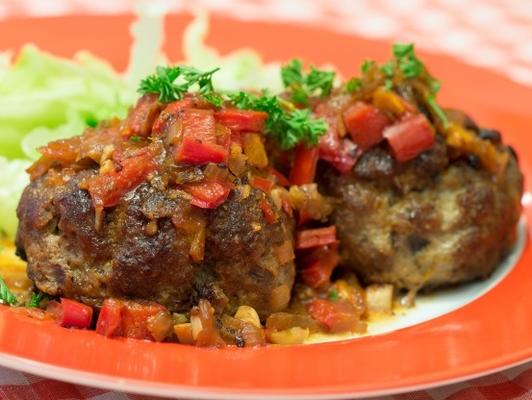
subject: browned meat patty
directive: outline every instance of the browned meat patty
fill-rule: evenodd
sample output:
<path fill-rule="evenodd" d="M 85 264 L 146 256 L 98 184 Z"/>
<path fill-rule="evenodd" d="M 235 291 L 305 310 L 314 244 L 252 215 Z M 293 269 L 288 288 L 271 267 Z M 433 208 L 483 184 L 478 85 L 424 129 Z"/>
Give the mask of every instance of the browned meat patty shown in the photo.
<path fill-rule="evenodd" d="M 452 159 L 442 138 L 438 137 L 435 146 L 412 161 L 402 164 L 396 163 L 384 145 L 372 149 L 363 155 L 353 170 L 348 175 L 340 175 L 329 167 L 320 177 L 323 191 L 337 199 L 337 208 L 333 216 L 341 246 L 342 264 L 356 271 L 366 283 L 391 283 L 400 288 L 414 289 L 439 287 L 486 277 L 492 272 L 514 243 L 519 216 L 523 180 L 513 153 L 499 144 L 500 148 L 510 153 L 508 165 L 503 174 L 497 178 L 481 168 L 475 157 Z"/>
<path fill-rule="evenodd" d="M 181 198 L 171 191 L 161 191 L 147 183 L 143 183 L 127 195 L 115 208 L 106 210 L 102 230 L 95 230 L 95 215 L 90 196 L 86 191 L 79 188 L 80 181 L 94 174 L 95 170 L 74 171 L 69 169 L 58 171 L 52 170 L 30 184 L 23 194 L 18 211 L 20 226 L 17 239 L 18 251 L 28 259 L 28 274 L 38 288 L 48 294 L 69 297 L 98 307 L 106 297 L 119 297 L 154 300 L 174 311 L 187 311 L 200 298 L 206 298 L 219 309 L 233 310 L 239 305 L 245 304 L 254 307 L 262 316 L 283 309 L 288 303 L 295 274 L 293 260 L 281 265 L 273 252 L 286 241 L 292 241 L 292 221 L 283 213 L 277 223 L 270 224 L 266 222 L 259 206 L 263 193 L 253 188 L 246 198 L 238 191 L 234 191 L 228 200 L 216 210 L 192 210 L 207 218 L 205 257 L 201 263 L 193 263 L 189 254 L 192 238 L 172 222 L 172 215 L 191 215 L 190 201 Z M 57 185 L 57 179 L 65 180 L 65 185 Z"/>

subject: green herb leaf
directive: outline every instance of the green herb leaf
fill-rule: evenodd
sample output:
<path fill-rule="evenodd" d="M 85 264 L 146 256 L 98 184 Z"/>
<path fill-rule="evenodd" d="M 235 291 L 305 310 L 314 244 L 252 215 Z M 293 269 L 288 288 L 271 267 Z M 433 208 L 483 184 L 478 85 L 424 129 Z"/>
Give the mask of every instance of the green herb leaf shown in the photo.
<path fill-rule="evenodd" d="M 331 93 L 334 81 L 335 76 L 335 72 L 331 71 L 325 71 L 316 69 L 312 66 L 311 71 L 306 78 L 306 85 L 310 92 L 313 92 L 318 90 L 321 91 L 321 97 L 326 97 Z"/>
<path fill-rule="evenodd" d="M 0 278 L 0 302 L 4 304 L 13 306 L 17 303 L 17 299 L 16 297 L 10 290 L 2 278 Z"/>
<path fill-rule="evenodd" d="M 205 72 L 201 72 L 195 68 L 186 66 L 166 66 L 168 67 L 157 66 L 155 74 L 150 75 L 141 81 L 138 91 L 142 94 L 152 93 L 159 94 L 159 98 L 161 102 L 166 103 L 181 99 L 185 93 L 191 90 L 192 87 L 196 86 L 200 94 L 205 100 L 221 105 L 220 97 L 215 95 L 212 80 L 212 75 L 220 69 L 218 68 Z"/>
<path fill-rule="evenodd" d="M 308 101 L 311 96 L 318 95 L 322 97 L 326 97 L 331 93 L 336 72 L 330 71 L 319 70 L 313 67 L 307 75 L 304 74 L 301 61 L 295 58 L 286 65 L 282 67 L 281 72 L 282 81 L 285 86 L 291 93 L 291 98 L 292 102 L 302 105 L 308 105 Z"/>
<path fill-rule="evenodd" d="M 281 137 L 281 146 L 285 148 L 289 148 L 294 146 L 303 141 L 310 145 L 314 146 L 318 144 L 319 138 L 327 129 L 327 125 L 324 120 L 318 119 L 312 119 L 310 110 L 306 109 L 299 109 L 289 113 L 286 117 L 285 123 L 288 128 Z"/>
<path fill-rule="evenodd" d="M 353 93 L 357 91 L 361 88 L 362 84 L 362 80 L 359 78 L 352 77 L 346 84 L 346 89 L 349 93 Z"/>
<path fill-rule="evenodd" d="M 134 143 L 139 142 L 141 139 L 141 137 L 137 135 L 132 135 L 134 136 L 131 136 L 129 140 Z"/>
<path fill-rule="evenodd" d="M 447 116 L 444 111 L 440 108 L 435 99 L 434 95 L 431 95 L 426 98 L 427 103 L 432 111 L 440 121 L 444 128 L 448 126 L 449 122 Z"/>
<path fill-rule="evenodd" d="M 391 61 L 385 63 L 381 66 L 381 70 L 384 75 L 389 78 L 392 78 L 394 75 L 394 69 L 395 71 L 394 63 Z"/>
<path fill-rule="evenodd" d="M 283 83 L 285 87 L 289 87 L 295 84 L 302 85 L 304 82 L 302 70 L 302 65 L 301 61 L 297 59 L 293 59 L 286 65 L 282 67 L 281 72 L 281 76 Z"/>
<path fill-rule="evenodd" d="M 37 308 L 41 305 L 40 304 L 44 298 L 44 294 L 41 292 L 37 293 L 33 292 L 31 293 L 31 297 L 27 304 L 27 307 L 33 308 Z"/>
<path fill-rule="evenodd" d="M 414 45 L 411 43 L 395 43 L 392 48 L 393 55 L 398 59 L 400 59 L 404 57 L 411 56 L 414 52 Z"/>
<path fill-rule="evenodd" d="M 290 103 L 280 99 L 276 96 L 271 96 L 264 92 L 261 97 L 243 92 L 228 94 L 229 99 L 236 108 L 247 109 L 266 112 L 268 115 L 265 125 L 266 134 L 274 137 L 283 149 L 289 149 L 301 143 L 305 143 L 309 145 L 316 145 L 321 135 L 326 132 L 327 128 L 326 122 L 320 119 L 312 119 L 310 109 L 297 109 Z"/>
<path fill-rule="evenodd" d="M 328 298 L 333 301 L 337 301 L 339 299 L 338 292 L 335 290 L 329 291 Z"/>
<path fill-rule="evenodd" d="M 364 75 L 366 73 L 376 65 L 376 63 L 375 61 L 370 59 L 365 59 L 361 66 L 361 71 Z"/>

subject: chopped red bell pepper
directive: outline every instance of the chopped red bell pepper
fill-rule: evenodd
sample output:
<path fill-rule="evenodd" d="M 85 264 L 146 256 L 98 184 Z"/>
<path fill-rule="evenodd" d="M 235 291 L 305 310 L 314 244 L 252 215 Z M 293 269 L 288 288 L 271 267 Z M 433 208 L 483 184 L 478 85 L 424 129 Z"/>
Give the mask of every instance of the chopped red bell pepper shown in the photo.
<path fill-rule="evenodd" d="M 129 338 L 151 340 L 163 340 L 162 335 L 159 335 L 160 332 L 155 333 L 150 331 L 150 324 L 153 319 L 158 318 L 163 314 L 170 318 L 170 316 L 166 308 L 159 304 L 152 302 L 139 302 L 126 300 L 112 299 L 113 298 L 104 300 L 96 326 L 96 333 L 109 337 L 120 336 Z"/>
<path fill-rule="evenodd" d="M 216 124 L 212 110 L 194 109 L 185 109 L 182 113 L 182 118 L 181 141 L 177 145 L 175 152 L 175 162 L 196 165 L 203 165 L 209 163 L 226 163 L 228 158 L 230 141 L 228 137 L 217 137 L 217 131 Z M 230 135 L 229 130 L 226 135 Z"/>
<path fill-rule="evenodd" d="M 338 130 L 341 120 L 341 116 L 336 108 L 331 106 L 326 103 L 322 103 L 317 106 L 315 113 L 317 117 L 324 119 L 328 125 L 327 132 L 320 138 L 319 147 L 319 158 L 325 160 L 343 174 L 349 173 L 362 153 L 361 149 L 356 146 L 353 142 L 346 138 L 341 138 Z"/>
<path fill-rule="evenodd" d="M 355 144 L 364 151 L 379 143 L 383 140 L 383 131 L 386 126 L 390 124 L 389 118 L 377 108 L 371 105 L 362 102 L 358 102 L 347 108 L 343 113 L 343 120 L 347 130 Z"/>
<path fill-rule="evenodd" d="M 329 331 L 335 333 L 346 332 L 354 330 L 359 320 L 359 316 L 355 308 L 349 301 L 345 300 L 334 301 L 319 299 L 314 299 L 308 307 L 308 311 L 311 317 L 325 325 Z"/>
<path fill-rule="evenodd" d="M 280 172 L 276 169 L 272 167 L 270 167 L 270 174 L 274 176 L 277 184 L 281 186 L 286 187 L 290 186 L 290 183 L 287 177 L 285 176 Z"/>
<path fill-rule="evenodd" d="M 305 249 L 320 246 L 336 243 L 336 226 L 331 226 L 329 227 L 303 230 L 296 233 L 296 241 L 295 245 L 296 249 Z"/>
<path fill-rule="evenodd" d="M 251 186 L 260 190 L 268 194 L 273 187 L 275 183 L 270 180 L 256 175 L 253 175 L 250 180 L 250 184 Z"/>
<path fill-rule="evenodd" d="M 202 143 L 202 142 L 193 138 L 184 138 L 176 153 L 176 161 L 178 162 L 196 165 L 203 165 L 209 163 L 226 163 L 228 154 L 223 147 L 215 144 Z"/>
<path fill-rule="evenodd" d="M 432 127 L 426 117 L 422 114 L 412 115 L 407 116 L 400 121 L 386 128 L 384 132 L 384 136 L 387 140 L 390 146 L 393 156 L 400 162 L 404 162 L 413 159 L 426 150 L 432 147 L 435 141 L 435 135 Z"/>
<path fill-rule="evenodd" d="M 61 298 L 59 303 L 51 301 L 46 311 L 53 314 L 58 324 L 63 327 L 69 327 L 83 329 L 89 329 L 92 321 L 93 310 L 92 307 L 70 299 Z"/>
<path fill-rule="evenodd" d="M 122 317 L 121 315 L 124 304 L 121 300 L 114 299 L 110 298 L 105 300 L 102 305 L 96 326 L 96 332 L 101 335 L 108 337 L 117 336 L 121 336 L 121 325 Z"/>
<path fill-rule="evenodd" d="M 305 284 L 311 287 L 316 288 L 322 287 L 329 283 L 331 275 L 334 269 L 338 264 L 340 260 L 337 248 L 335 247 L 330 248 L 325 246 L 324 248 L 320 249 L 316 252 L 316 256 L 309 256 L 310 262 L 302 271 L 302 279 Z"/>
<path fill-rule="evenodd" d="M 143 182 L 150 173 L 154 172 L 157 166 L 154 158 L 155 152 L 152 148 L 146 147 L 131 156 L 120 161 L 121 167 L 119 171 L 114 170 L 107 173 L 97 175 L 89 179 L 86 185 L 88 190 L 92 197 L 95 208 L 110 207 L 115 206 L 119 202 L 123 195 Z"/>
<path fill-rule="evenodd" d="M 194 101 L 190 98 L 185 98 L 180 100 L 169 103 L 160 114 L 155 121 L 152 128 L 152 133 L 160 133 L 164 131 L 168 122 L 172 120 L 180 117 L 180 115 L 184 109 L 192 107 Z"/>
<path fill-rule="evenodd" d="M 295 152 L 295 157 L 289 179 L 291 185 L 301 185 L 311 183 L 314 181 L 316 170 L 316 168 L 320 150 L 317 146 L 313 147 L 308 147 L 305 145 L 299 145 Z"/>
<path fill-rule="evenodd" d="M 122 131 L 122 135 L 128 138 L 132 136 L 148 137 L 151 132 L 153 124 L 159 114 L 161 109 L 161 105 L 156 94 L 146 94 L 139 98 L 135 106 L 130 111 L 125 121 L 123 130 Z"/>
<path fill-rule="evenodd" d="M 272 224 L 276 222 L 277 221 L 279 216 L 274 212 L 271 206 L 267 200 L 266 199 L 262 199 L 260 203 L 260 207 L 262 211 L 266 221 L 268 224 Z"/>
<path fill-rule="evenodd" d="M 214 115 L 217 121 L 234 131 L 260 132 L 263 131 L 265 122 L 268 117 L 267 113 L 258 111 L 234 109 L 229 108 L 218 111 L 216 111 Z"/>
<path fill-rule="evenodd" d="M 232 184 L 230 182 L 214 181 L 203 181 L 196 183 L 190 183 L 183 186 L 183 190 L 192 195 L 191 204 L 201 208 L 212 209 L 216 208 L 224 202 L 228 197 L 232 188 Z"/>
<path fill-rule="evenodd" d="M 54 141 L 49 143 L 45 146 L 39 148 L 38 151 L 46 158 L 54 161 L 64 166 L 72 163 L 76 161 L 79 154 L 79 149 L 81 144 L 81 140 L 79 136 L 73 137 L 73 138 Z"/>

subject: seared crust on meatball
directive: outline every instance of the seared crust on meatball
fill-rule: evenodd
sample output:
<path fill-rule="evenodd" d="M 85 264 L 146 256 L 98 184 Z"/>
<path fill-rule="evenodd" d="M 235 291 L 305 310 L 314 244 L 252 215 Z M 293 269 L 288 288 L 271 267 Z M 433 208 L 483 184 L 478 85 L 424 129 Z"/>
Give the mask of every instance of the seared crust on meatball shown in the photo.
<path fill-rule="evenodd" d="M 497 177 L 479 167 L 474 159 L 451 159 L 443 139 L 439 137 L 433 148 L 409 162 L 400 164 L 395 161 L 383 145 L 366 152 L 348 175 L 341 175 L 329 168 L 321 177 L 322 190 L 336 199 L 337 205 L 333 218 L 341 245 L 342 264 L 356 271 L 366 283 L 393 283 L 397 288 L 416 289 L 429 289 L 487 277 L 507 253 L 515 241 L 517 224 L 520 214 L 520 202 L 523 180 L 516 161 L 510 150 L 501 146 L 501 151 L 509 152 L 509 161 L 504 172 Z"/>
<path fill-rule="evenodd" d="M 207 299 L 219 310 L 233 311 L 238 306 L 244 304 L 254 307 L 261 316 L 283 309 L 288 303 L 295 273 L 293 260 L 282 265 L 274 255 L 275 247 L 292 240 L 292 222 L 283 212 L 276 223 L 267 223 L 258 205 L 266 194 L 253 188 L 245 198 L 235 190 L 228 200 L 216 210 L 195 209 L 178 191 L 162 191 L 145 182 L 124 197 L 116 207 L 105 210 L 101 229 L 95 228 L 95 213 L 89 193 L 79 187 L 82 181 L 97 173 L 96 168 L 78 172 L 65 169 L 50 171 L 30 184 L 23 193 L 18 210 L 20 225 L 16 242 L 20 254 L 24 254 L 28 261 L 28 274 L 39 290 L 52 295 L 73 298 L 98 307 L 105 298 L 112 297 L 153 300 L 174 311 L 185 312 L 201 298 Z M 190 258 L 191 236 L 172 222 L 172 215 L 188 216 L 195 212 L 194 218 L 206 218 L 205 252 L 204 261 L 195 262 Z M 65 184 L 57 185 L 57 180 L 62 180 Z"/>

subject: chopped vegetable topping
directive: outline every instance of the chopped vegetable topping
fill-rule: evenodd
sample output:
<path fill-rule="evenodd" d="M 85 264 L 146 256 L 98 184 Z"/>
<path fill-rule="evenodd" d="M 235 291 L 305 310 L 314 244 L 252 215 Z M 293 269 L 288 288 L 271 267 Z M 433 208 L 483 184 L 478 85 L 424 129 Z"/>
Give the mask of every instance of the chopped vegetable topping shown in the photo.
<path fill-rule="evenodd" d="M 386 128 L 383 135 L 387 139 L 393 154 L 396 159 L 401 162 L 406 162 L 416 157 L 422 152 L 431 148 L 435 141 L 435 135 L 432 127 L 426 118 L 422 113 L 415 116 L 407 116 L 402 120 Z"/>
<path fill-rule="evenodd" d="M 308 308 L 309 314 L 316 320 L 325 325 L 330 332 L 337 333 L 342 332 L 355 331 L 360 318 L 356 309 L 350 302 L 343 300 L 334 301 L 319 299 L 315 299 L 310 304 Z"/>
<path fill-rule="evenodd" d="M 216 124 L 214 114 L 212 110 L 195 109 L 185 109 L 182 114 L 182 122 L 180 135 L 177 136 L 182 140 L 177 145 L 175 152 L 175 162 L 196 165 L 204 165 L 210 162 L 215 163 L 226 163 L 229 151 L 229 138 L 230 132 L 226 131 L 222 137 L 216 135 Z"/>
<path fill-rule="evenodd" d="M 389 118 L 377 108 L 362 102 L 358 102 L 343 112 L 343 121 L 354 143 L 363 150 L 366 150 L 380 142 L 383 138 L 383 130 L 390 122 Z"/>
<path fill-rule="evenodd" d="M 205 208 L 210 209 L 218 207 L 221 204 L 228 198 L 231 190 L 231 186 L 229 182 L 215 181 L 204 181 L 196 183 L 192 183 L 185 185 L 183 189 L 192 196 L 191 204 L 201 208 Z"/>
<path fill-rule="evenodd" d="M 69 327 L 81 329 L 87 329 L 91 326 L 93 311 L 92 307 L 86 305 L 76 301 L 65 298 L 61 298 L 59 303 L 55 301 L 49 303 L 47 310 L 50 314 L 54 315 L 57 323 L 63 327 Z"/>
<path fill-rule="evenodd" d="M 330 281 L 331 275 L 334 269 L 338 264 L 340 260 L 336 246 L 324 246 L 315 250 L 314 253 L 309 256 L 308 263 L 304 268 L 302 272 L 302 279 L 305 284 L 311 287 L 316 288 L 326 286 Z"/>
<path fill-rule="evenodd" d="M 296 149 L 294 162 L 290 174 L 289 180 L 291 185 L 300 185 L 312 183 L 314 181 L 316 170 L 319 153 L 319 147 L 308 147 L 305 145 L 301 145 Z"/>
<path fill-rule="evenodd" d="M 304 249 L 326 245 L 336 243 L 336 226 L 331 226 L 329 227 L 303 230 L 296 233 L 296 243 L 295 245 L 296 249 Z"/>

